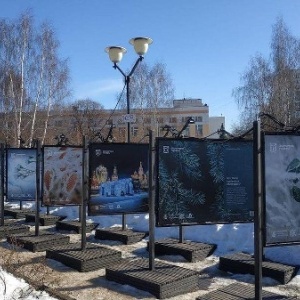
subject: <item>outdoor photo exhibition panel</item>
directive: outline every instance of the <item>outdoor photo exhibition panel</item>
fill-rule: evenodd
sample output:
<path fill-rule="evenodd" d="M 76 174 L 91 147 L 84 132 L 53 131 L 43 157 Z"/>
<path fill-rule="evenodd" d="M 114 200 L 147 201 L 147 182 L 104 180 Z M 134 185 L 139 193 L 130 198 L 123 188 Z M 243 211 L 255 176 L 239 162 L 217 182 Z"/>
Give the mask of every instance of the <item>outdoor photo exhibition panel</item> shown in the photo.
<path fill-rule="evenodd" d="M 6 151 L 6 170 L 7 174 L 6 179 L 6 201 L 31 201 L 35 200 L 36 196 L 36 172 L 37 150 L 29 148 L 7 148 Z"/>
<path fill-rule="evenodd" d="M 271 134 L 265 134 L 264 139 L 264 153 L 265 175 L 265 230 L 265 245 L 300 243 L 300 136 L 288 134 L 273 135 Z"/>
<path fill-rule="evenodd" d="M 90 185 L 89 210 L 89 215 L 106 214 L 134 213 L 139 212 L 147 212 L 149 208 L 148 201 L 148 177 L 149 144 L 113 144 L 94 143 L 89 145 L 89 160 L 90 164 L 89 171 Z"/>
<path fill-rule="evenodd" d="M 252 222 L 254 217 L 253 206 L 253 142 L 236 140 L 206 140 L 157 138 L 156 145 L 158 153 L 157 158 L 158 171 L 157 178 L 156 208 L 157 216 L 157 226 L 164 226 L 198 224 L 238 222 Z"/>
<path fill-rule="evenodd" d="M 43 175 L 42 179 L 43 183 L 42 187 L 43 191 L 42 204 L 48 206 L 82 205 L 83 193 L 83 147 L 59 146 L 45 146 L 43 149 Z"/>

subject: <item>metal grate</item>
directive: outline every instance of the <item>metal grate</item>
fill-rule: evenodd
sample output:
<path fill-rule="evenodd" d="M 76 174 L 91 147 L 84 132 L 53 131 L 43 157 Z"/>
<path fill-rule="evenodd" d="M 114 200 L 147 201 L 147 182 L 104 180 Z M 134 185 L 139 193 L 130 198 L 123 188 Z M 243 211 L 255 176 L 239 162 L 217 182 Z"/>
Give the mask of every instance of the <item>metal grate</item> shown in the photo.
<path fill-rule="evenodd" d="M 139 260 L 129 261 L 127 260 L 120 264 L 114 265 L 106 268 L 106 279 L 117 282 L 121 284 L 127 284 L 148 292 L 160 299 L 164 298 L 171 297 L 189 292 L 196 291 L 199 287 L 199 273 L 192 270 L 160 262 L 157 262 L 154 270 L 149 269 L 149 262 L 145 259 L 137 259 Z"/>
<path fill-rule="evenodd" d="M 155 255 L 180 255 L 184 257 L 187 261 L 192 262 L 200 261 L 204 259 L 213 253 L 217 246 L 214 244 L 209 244 L 197 242 L 187 241 L 180 243 L 179 240 L 173 239 L 163 239 L 155 242 Z M 149 249 L 149 242 L 148 247 Z"/>
<path fill-rule="evenodd" d="M 117 228 L 108 229 L 96 229 L 95 232 L 95 237 L 96 239 L 105 240 L 114 240 L 122 242 L 122 243 L 127 245 L 136 243 L 140 241 L 148 235 L 148 233 L 144 232 L 138 232 L 127 229 Z"/>
<path fill-rule="evenodd" d="M 234 273 L 241 273 L 243 274 L 248 273 L 254 275 L 255 269 L 254 265 L 255 261 L 254 257 L 249 254 L 245 253 L 235 253 L 221 257 L 220 256 L 219 265 L 219 269 L 224 271 L 228 271 Z M 270 261 L 262 261 L 262 272 L 263 276 L 270 277 L 277 280 L 281 283 L 285 284 L 290 281 L 297 271 L 296 267 L 274 262 Z"/>
<path fill-rule="evenodd" d="M 46 251 L 46 258 L 48 258 L 56 260 L 71 268 L 75 269 L 81 272 L 85 272 L 99 269 L 104 267 L 118 262 L 122 259 L 121 256 L 121 252 L 115 250 L 89 243 L 86 244 L 86 248 L 82 251 L 80 243 L 74 243 L 53 248 Z"/>
<path fill-rule="evenodd" d="M 255 289 L 254 285 L 237 283 L 233 283 L 223 288 L 208 293 L 197 298 L 195 299 L 198 300 L 255 300 Z M 288 300 L 297 299 L 294 297 L 288 297 L 262 290 L 262 298 L 264 299 L 273 300 L 277 300 L 284 299 Z"/>

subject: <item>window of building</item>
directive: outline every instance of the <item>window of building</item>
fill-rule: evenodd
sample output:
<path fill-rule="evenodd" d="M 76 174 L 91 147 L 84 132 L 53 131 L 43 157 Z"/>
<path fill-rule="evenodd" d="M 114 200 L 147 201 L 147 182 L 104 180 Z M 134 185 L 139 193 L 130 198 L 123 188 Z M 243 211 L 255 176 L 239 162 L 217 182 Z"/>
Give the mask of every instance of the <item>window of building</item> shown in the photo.
<path fill-rule="evenodd" d="M 138 134 L 138 127 L 131 127 L 131 132 L 132 136 L 135 136 L 135 138 Z"/>
<path fill-rule="evenodd" d="M 150 117 L 146 117 L 145 119 L 144 117 L 144 123 L 147 124 L 151 124 L 151 118 Z"/>
<path fill-rule="evenodd" d="M 197 116 L 193 118 L 195 122 L 203 122 L 203 120 L 202 116 Z"/>
<path fill-rule="evenodd" d="M 203 135 L 203 125 L 197 124 L 196 125 L 196 130 L 198 135 L 201 136 Z"/>
<path fill-rule="evenodd" d="M 177 123 L 177 118 L 175 117 L 170 117 L 169 119 L 169 123 Z"/>
<path fill-rule="evenodd" d="M 163 117 L 159 117 L 158 119 L 157 117 L 157 122 L 161 124 L 161 123 L 165 122 L 164 121 Z"/>
<path fill-rule="evenodd" d="M 185 116 L 187 117 L 182 117 L 182 123 L 184 123 L 188 121 L 188 119 L 192 117 L 194 120 L 194 117 L 190 116 Z"/>

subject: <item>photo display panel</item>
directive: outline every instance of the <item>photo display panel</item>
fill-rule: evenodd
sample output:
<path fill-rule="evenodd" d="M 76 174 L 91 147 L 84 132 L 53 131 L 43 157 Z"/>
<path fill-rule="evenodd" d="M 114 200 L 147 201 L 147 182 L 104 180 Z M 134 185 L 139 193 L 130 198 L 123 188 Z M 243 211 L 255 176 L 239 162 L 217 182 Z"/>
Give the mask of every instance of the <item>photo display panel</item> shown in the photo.
<path fill-rule="evenodd" d="M 6 170 L 7 174 L 6 179 L 6 193 L 7 201 L 31 201 L 35 200 L 36 196 L 36 172 L 37 150 L 29 148 L 7 148 L 6 151 Z"/>
<path fill-rule="evenodd" d="M 57 146 L 43 146 L 43 194 L 42 205 L 48 206 L 82 205 L 83 197 L 83 148 L 79 147 L 63 146 L 65 147 Z"/>
<path fill-rule="evenodd" d="M 264 139 L 265 184 L 265 226 L 266 230 L 265 235 L 265 242 L 266 246 L 274 244 L 279 244 L 300 243 L 300 136 L 279 134 L 279 135 L 265 134 Z"/>
<path fill-rule="evenodd" d="M 157 138 L 157 162 L 158 168 L 156 202 L 157 226 L 164 226 L 215 223 L 242 222 L 252 222 L 254 217 L 253 206 L 253 141 L 217 140 L 171 139 Z"/>
<path fill-rule="evenodd" d="M 148 187 L 149 170 L 148 166 L 149 162 L 149 144 L 122 144 L 112 143 L 110 144 L 96 143 L 89 146 L 90 180 L 89 215 L 146 212 L 149 210 L 148 200 L 149 196 Z"/>

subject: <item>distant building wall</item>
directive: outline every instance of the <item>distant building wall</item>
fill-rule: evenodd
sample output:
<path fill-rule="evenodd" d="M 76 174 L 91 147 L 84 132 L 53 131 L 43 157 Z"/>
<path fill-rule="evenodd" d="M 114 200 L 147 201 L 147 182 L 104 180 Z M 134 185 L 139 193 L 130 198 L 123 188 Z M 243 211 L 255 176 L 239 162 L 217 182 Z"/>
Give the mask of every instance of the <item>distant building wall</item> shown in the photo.
<path fill-rule="evenodd" d="M 222 123 L 225 129 L 225 117 L 223 116 L 211 116 L 213 117 L 209 117 L 209 132 L 210 138 L 219 138 L 219 134 L 216 132 L 221 129 Z"/>
<path fill-rule="evenodd" d="M 175 136 L 176 132 L 179 133 L 191 116 L 195 123 L 188 126 L 181 134 L 185 137 L 193 137 L 200 138 L 205 137 L 220 129 L 222 123 L 225 124 L 225 117 L 209 117 L 209 106 L 200 99 L 185 99 L 177 99 L 173 101 L 173 107 L 168 107 L 153 109 L 131 109 L 130 113 L 134 115 L 135 122 L 130 123 L 130 128 L 131 132 L 130 137 L 131 142 L 148 142 L 147 136 L 151 128 L 154 137 L 158 136 L 162 137 L 166 135 L 169 137 Z M 105 137 L 112 126 L 112 135 L 115 142 L 126 142 L 127 134 L 127 124 L 124 120 L 124 117 L 127 113 L 126 108 L 121 110 L 104 110 L 94 111 L 91 119 L 81 119 L 81 126 L 85 126 L 84 132 L 85 136 L 89 132 L 93 132 L 93 135 L 99 131 Z M 72 110 L 56 113 L 52 113 L 47 134 L 49 133 L 49 141 L 52 141 L 54 136 L 63 133 L 67 136 L 71 144 L 77 144 L 82 142 L 81 135 L 82 131 L 76 118 Z M 173 130 L 166 131 L 167 127 Z"/>

